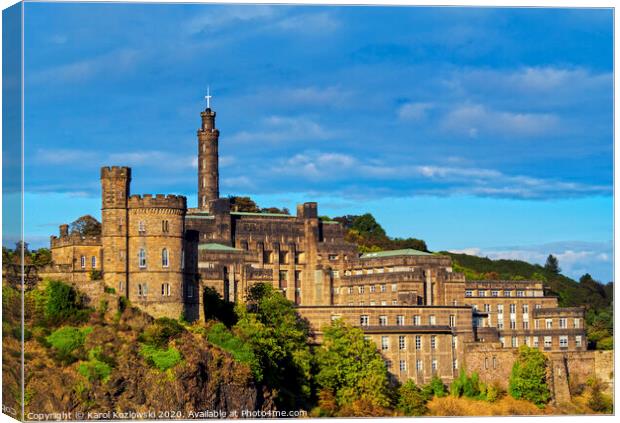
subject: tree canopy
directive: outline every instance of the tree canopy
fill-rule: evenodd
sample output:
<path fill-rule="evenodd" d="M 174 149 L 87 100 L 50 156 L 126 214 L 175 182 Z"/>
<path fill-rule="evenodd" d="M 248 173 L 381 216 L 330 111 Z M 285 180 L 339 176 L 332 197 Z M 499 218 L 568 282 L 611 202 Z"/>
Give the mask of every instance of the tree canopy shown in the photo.
<path fill-rule="evenodd" d="M 70 234 L 78 234 L 81 236 L 97 236 L 101 235 L 101 223 L 96 219 L 90 215 L 85 215 L 80 217 L 74 221 L 70 225 Z"/>
<path fill-rule="evenodd" d="M 353 410 L 357 409 L 374 410 L 373 415 L 381 414 L 381 410 L 390 406 L 390 388 L 387 368 L 375 344 L 365 339 L 362 330 L 347 325 L 340 320 L 336 320 L 329 326 L 324 329 L 323 344 L 315 351 L 316 369 L 316 383 L 320 391 L 326 391 L 328 397 L 333 397 L 339 408 Z"/>
<path fill-rule="evenodd" d="M 551 398 L 551 394 L 547 382 L 547 359 L 542 351 L 522 345 L 518 351 L 518 357 L 512 368 L 509 383 L 509 392 L 511 396 L 517 399 L 525 399 L 530 401 L 542 408 Z"/>
<path fill-rule="evenodd" d="M 553 273 L 558 274 L 561 272 L 561 268 L 559 266 L 559 262 L 557 258 L 551 254 L 550 253 L 546 260 L 545 266 L 545 269 Z"/>

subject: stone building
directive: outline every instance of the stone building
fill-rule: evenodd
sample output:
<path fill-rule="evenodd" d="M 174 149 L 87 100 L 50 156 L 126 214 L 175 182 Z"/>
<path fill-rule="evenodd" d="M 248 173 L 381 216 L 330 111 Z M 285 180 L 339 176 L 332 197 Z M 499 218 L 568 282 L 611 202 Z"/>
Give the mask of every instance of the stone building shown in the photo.
<path fill-rule="evenodd" d="M 102 237 L 85 239 L 68 234 L 66 224 L 60 227 L 60 236 L 50 238 L 54 263 L 42 275 L 63 278 L 79 286 L 92 268 L 103 271 L 101 286 L 112 288 L 152 315 L 192 319 L 204 318 L 203 293 L 206 288 L 215 288 L 227 301 L 243 301 L 248 288 L 255 283 L 270 283 L 295 304 L 301 316 L 309 320 L 317 341 L 321 340 L 322 328 L 335 319 L 341 319 L 362 329 L 381 351 L 392 374 L 400 380 L 412 379 L 423 384 L 436 375 L 449 383 L 462 367 L 480 372 L 483 380 L 505 383 L 518 346 L 525 344 L 548 352 L 561 361 L 569 374 L 571 363 L 592 359 L 586 349 L 584 310 L 580 308 L 559 308 L 557 298 L 545 296 L 543 284 L 537 281 L 467 281 L 463 274 L 453 271 L 450 257 L 409 249 L 359 254 L 356 246 L 345 241 L 345 229 L 337 222 L 319 219 L 318 206 L 311 201 L 298 206 L 295 214 L 233 212 L 228 198 L 219 198 L 218 146 L 220 133 L 215 124 L 216 113 L 208 108 L 201 113 L 201 126 L 198 132 L 198 207 L 188 209 L 185 197 L 172 195 L 130 195 L 131 169 L 124 167 L 105 167 L 101 169 L 102 203 Z"/>

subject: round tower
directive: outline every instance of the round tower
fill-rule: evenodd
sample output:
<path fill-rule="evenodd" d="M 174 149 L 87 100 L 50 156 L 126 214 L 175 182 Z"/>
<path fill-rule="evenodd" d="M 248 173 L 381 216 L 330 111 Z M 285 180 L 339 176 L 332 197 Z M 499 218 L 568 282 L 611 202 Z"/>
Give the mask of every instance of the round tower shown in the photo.
<path fill-rule="evenodd" d="M 198 208 L 205 211 L 212 212 L 211 207 L 211 202 L 219 198 L 219 168 L 218 163 L 219 155 L 218 150 L 219 130 L 215 128 L 215 119 L 216 113 L 208 106 L 201 114 L 202 122 L 201 129 L 197 131 L 198 139 Z"/>

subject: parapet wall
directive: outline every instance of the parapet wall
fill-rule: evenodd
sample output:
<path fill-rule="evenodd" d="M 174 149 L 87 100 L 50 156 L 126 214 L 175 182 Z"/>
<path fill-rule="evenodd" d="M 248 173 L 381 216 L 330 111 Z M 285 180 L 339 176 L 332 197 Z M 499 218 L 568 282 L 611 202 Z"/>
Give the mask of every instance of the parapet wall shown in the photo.
<path fill-rule="evenodd" d="M 105 166 L 101 168 L 101 178 L 131 178 L 131 168 L 122 166 Z"/>
<path fill-rule="evenodd" d="M 142 195 L 131 195 L 128 200 L 128 209 L 151 208 L 163 208 L 183 210 L 187 210 L 187 200 L 185 196 L 157 194 L 154 196 L 151 194 L 146 194 Z"/>
<path fill-rule="evenodd" d="M 50 244 L 51 248 L 57 248 L 69 246 L 101 246 L 101 236 L 91 236 L 83 237 L 77 234 L 62 237 L 50 236 Z"/>

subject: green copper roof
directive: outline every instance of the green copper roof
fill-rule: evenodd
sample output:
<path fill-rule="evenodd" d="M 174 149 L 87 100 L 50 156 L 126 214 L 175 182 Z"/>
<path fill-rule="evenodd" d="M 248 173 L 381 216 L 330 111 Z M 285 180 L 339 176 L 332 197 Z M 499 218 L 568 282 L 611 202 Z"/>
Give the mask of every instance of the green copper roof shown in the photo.
<path fill-rule="evenodd" d="M 294 218 L 295 216 L 279 213 L 269 213 L 247 212 L 231 212 L 231 215 L 249 216 L 268 217 L 277 217 Z"/>
<path fill-rule="evenodd" d="M 393 250 L 374 252 L 366 253 L 362 254 L 361 258 L 378 258 L 382 257 L 403 256 L 427 256 L 432 254 L 425 252 L 413 249 L 400 249 L 398 250 Z"/>
<path fill-rule="evenodd" d="M 201 250 L 221 251 L 238 252 L 243 251 L 243 250 L 217 243 L 204 243 L 198 245 L 198 249 Z"/>

